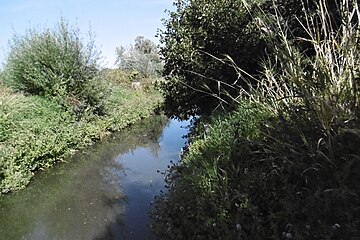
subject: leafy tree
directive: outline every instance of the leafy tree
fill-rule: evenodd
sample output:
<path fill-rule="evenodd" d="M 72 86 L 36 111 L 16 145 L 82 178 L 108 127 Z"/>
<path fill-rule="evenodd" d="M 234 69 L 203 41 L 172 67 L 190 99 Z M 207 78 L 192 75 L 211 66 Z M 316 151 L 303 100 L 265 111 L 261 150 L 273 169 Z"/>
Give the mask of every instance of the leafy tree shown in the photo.
<path fill-rule="evenodd" d="M 216 0 L 212 1 L 198 0 L 177 0 L 174 4 L 177 9 L 173 12 L 169 12 L 169 19 L 164 21 L 165 30 L 159 33 L 162 46 L 160 51 L 165 63 L 164 72 L 167 81 L 161 86 L 164 92 L 167 111 L 168 115 L 183 118 L 187 118 L 192 115 L 201 114 L 209 114 L 222 102 L 226 101 L 231 105 L 231 96 L 238 96 L 237 86 L 247 87 L 249 79 L 244 75 L 237 72 L 233 66 L 233 62 L 250 74 L 256 74 L 260 68 L 259 61 L 263 55 L 265 46 L 260 37 L 260 33 L 255 27 L 253 21 L 259 1 L 253 1 L 249 6 L 243 0 Z M 225 55 L 229 56 L 233 61 L 224 63 Z"/>
<path fill-rule="evenodd" d="M 96 50 L 94 42 L 90 32 L 90 41 L 87 43 L 83 43 L 78 29 L 71 27 L 67 21 L 61 19 L 57 26 L 53 29 L 45 28 L 44 30 L 28 29 L 24 35 L 15 35 L 10 44 L 10 51 L 5 63 L 4 74 L 4 82 L 17 91 L 22 91 L 29 94 L 44 96 L 51 99 L 72 110 L 79 117 L 87 111 L 98 113 L 102 113 L 103 109 L 103 100 L 105 99 L 107 90 L 103 80 L 100 75 L 98 61 L 100 57 L 100 52 Z"/>
<path fill-rule="evenodd" d="M 135 45 L 131 45 L 127 51 L 123 46 L 116 48 L 116 52 L 117 58 L 116 62 L 119 68 L 123 70 L 130 71 L 135 71 L 139 73 L 141 77 L 145 78 L 156 77 L 159 75 L 162 69 L 162 63 L 160 59 L 156 44 L 150 40 L 146 39 L 142 36 L 138 36 L 135 40 Z"/>

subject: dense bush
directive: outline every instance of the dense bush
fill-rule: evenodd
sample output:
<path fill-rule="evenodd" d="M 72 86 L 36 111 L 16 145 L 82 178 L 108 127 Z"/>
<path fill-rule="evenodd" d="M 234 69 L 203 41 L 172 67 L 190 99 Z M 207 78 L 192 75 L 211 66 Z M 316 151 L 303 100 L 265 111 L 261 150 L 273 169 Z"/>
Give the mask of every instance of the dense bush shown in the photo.
<path fill-rule="evenodd" d="M 187 119 L 191 115 L 211 113 L 219 104 L 225 101 L 231 104 L 231 96 L 238 96 L 238 90 L 232 86 L 242 86 L 246 88 L 249 78 L 235 70 L 230 62 L 224 64 L 221 59 L 225 59 L 225 55 L 230 56 L 237 65 L 250 74 L 256 74 L 260 67 L 258 63 L 263 55 L 265 46 L 253 22 L 253 15 L 257 14 L 256 7 L 259 1 L 251 1 L 250 12 L 243 0 L 224 0 L 206 1 L 202 0 L 175 1 L 176 10 L 169 13 L 169 18 L 164 23 L 165 29 L 160 34 L 161 48 L 160 52 L 165 62 L 164 71 L 167 80 L 162 87 L 164 94 L 168 115 Z"/>
<path fill-rule="evenodd" d="M 24 36 L 14 36 L 10 46 L 10 50 L 3 73 L 0 77 L 0 194 L 21 189 L 27 185 L 36 171 L 50 167 L 73 152 L 133 123 L 144 117 L 148 117 L 154 110 L 158 108 L 161 101 L 160 93 L 151 88 L 146 91 L 134 91 L 128 87 L 123 86 L 123 82 L 130 82 L 129 75 L 118 71 L 99 71 L 98 61 L 99 57 L 91 37 L 89 43 L 83 44 L 79 31 L 69 26 L 66 21 L 61 20 L 54 30 L 48 29 L 41 31 L 30 29 Z"/>
<path fill-rule="evenodd" d="M 103 69 L 102 72 L 103 76 L 107 79 L 107 81 L 116 85 L 130 88 L 131 87 L 131 83 L 133 80 L 134 82 L 137 75 L 137 73 L 135 72 L 131 72 L 119 69 Z"/>
<path fill-rule="evenodd" d="M 94 42 L 90 33 L 90 41 L 87 43 L 83 43 L 79 30 L 71 26 L 62 18 L 57 26 L 53 29 L 46 28 L 42 30 L 32 29 L 28 29 L 25 35 L 15 35 L 10 44 L 10 51 L 6 60 L 4 71 L 5 83 L 11 86 L 13 89 L 34 95 L 40 95 L 56 101 L 65 107 L 74 111 L 79 117 L 88 111 L 101 114 L 103 110 L 103 103 L 107 90 L 99 72 L 98 59 L 99 61 L 99 53 L 95 48 Z"/>
<path fill-rule="evenodd" d="M 257 81 L 252 77 L 257 77 L 261 67 L 261 62 L 269 52 L 271 48 L 262 37 L 264 28 L 257 27 L 264 15 L 274 20 L 279 13 L 281 17 L 280 25 L 288 29 L 288 39 L 297 39 L 298 45 L 302 51 L 310 56 L 315 54 L 311 42 L 306 40 L 308 33 L 305 28 L 321 26 L 321 16 L 317 15 L 318 1 L 309 1 L 257 0 L 253 1 L 235 0 L 218 0 L 214 1 L 192 0 L 179 1 L 174 2 L 176 10 L 169 13 L 169 18 L 164 22 L 165 30 L 160 32 L 161 54 L 165 62 L 164 73 L 167 79 L 162 86 L 165 97 L 166 108 L 169 116 L 184 118 L 194 115 L 209 114 L 220 106 L 230 110 L 234 108 L 234 98 L 238 97 L 241 91 L 246 90 Z M 326 1 L 332 26 L 336 30 L 340 24 L 340 14 L 337 10 L 338 0 Z M 311 21 L 307 22 L 307 17 L 314 17 Z M 319 35 L 320 40 L 326 36 Z M 239 67 L 236 72 L 234 65 Z"/>

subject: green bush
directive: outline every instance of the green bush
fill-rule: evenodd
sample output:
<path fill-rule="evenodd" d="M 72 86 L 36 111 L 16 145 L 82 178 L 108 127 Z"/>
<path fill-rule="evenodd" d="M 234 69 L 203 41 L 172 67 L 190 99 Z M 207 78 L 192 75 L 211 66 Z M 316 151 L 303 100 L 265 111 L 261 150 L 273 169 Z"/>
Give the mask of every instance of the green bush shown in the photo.
<path fill-rule="evenodd" d="M 183 118 L 196 115 L 206 115 L 212 112 L 220 106 L 230 110 L 236 108 L 236 99 L 242 91 L 247 91 L 250 86 L 254 85 L 261 69 L 261 62 L 272 47 L 272 43 L 268 43 L 262 32 L 268 28 L 265 27 L 257 28 L 263 14 L 271 19 L 281 16 L 280 25 L 289 30 L 287 36 L 289 40 L 297 40 L 300 51 L 310 56 L 316 54 L 311 42 L 306 40 L 308 33 L 304 26 L 321 26 L 321 15 L 317 15 L 318 1 L 276 0 L 256 0 L 252 1 L 240 0 L 218 0 L 212 1 L 196 0 L 192 1 L 188 0 L 182 1 L 173 1 L 176 8 L 173 12 L 169 12 L 169 18 L 164 21 L 165 30 L 160 32 L 161 54 L 164 60 L 164 73 L 166 80 L 162 85 L 168 115 Z M 339 11 L 337 10 L 338 0 L 328 0 L 325 5 L 329 8 L 329 19 L 334 29 L 339 28 L 341 21 Z M 307 17 L 317 16 L 312 21 L 306 22 Z M 326 35 L 318 35 L 321 40 Z"/>
<path fill-rule="evenodd" d="M 224 56 L 229 55 L 235 63 L 250 74 L 256 74 L 260 68 L 259 61 L 264 53 L 265 44 L 260 37 L 260 33 L 254 25 L 253 16 L 257 14 L 257 4 L 263 1 L 251 1 L 250 8 L 255 11 L 250 13 L 243 0 L 218 0 L 212 1 L 196 0 L 192 1 L 188 0 L 184 1 L 179 0 L 174 3 L 176 7 L 175 11 L 169 13 L 169 19 L 164 21 L 165 30 L 160 33 L 161 48 L 160 52 L 164 60 L 164 72 L 166 79 L 162 87 L 165 97 L 166 108 L 169 115 L 184 118 L 191 116 L 210 113 L 221 103 L 228 102 L 223 105 L 231 109 L 232 104 L 230 96 L 238 96 L 239 92 L 236 87 L 241 86 L 246 88 L 250 78 L 236 71 L 232 64 L 223 62 Z"/>
<path fill-rule="evenodd" d="M 10 44 L 10 51 L 6 60 L 4 71 L 4 82 L 12 87 L 13 89 L 34 95 L 41 95 L 56 101 L 66 108 L 70 108 L 79 117 L 88 111 L 101 114 L 103 110 L 103 101 L 107 92 L 105 84 L 99 73 L 99 68 L 98 64 L 99 56 L 99 52 L 95 48 L 94 42 L 90 33 L 90 41 L 85 44 L 81 39 L 79 30 L 71 26 L 62 18 L 54 30 L 46 28 L 42 30 L 32 29 L 28 29 L 24 35 L 15 35 Z"/>

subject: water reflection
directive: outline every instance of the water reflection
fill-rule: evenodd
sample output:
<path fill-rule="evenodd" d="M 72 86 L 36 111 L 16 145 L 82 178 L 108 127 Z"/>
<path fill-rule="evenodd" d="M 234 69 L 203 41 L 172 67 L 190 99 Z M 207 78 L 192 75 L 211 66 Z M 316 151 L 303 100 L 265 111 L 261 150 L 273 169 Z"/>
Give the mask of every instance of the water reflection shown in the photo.
<path fill-rule="evenodd" d="M 126 131 L 120 133 L 108 140 L 93 146 L 74 156 L 68 163 L 59 165 L 48 172 L 39 174 L 31 185 L 26 189 L 14 194 L 6 195 L 0 199 L 0 239 L 143 239 L 150 235 L 147 227 L 149 203 L 164 185 L 162 177 L 156 170 L 164 170 L 171 160 L 176 160 L 179 150 L 184 144 L 182 137 L 187 131 L 179 126 L 188 124 L 174 121 L 170 122 L 162 117 L 153 117 L 152 119 L 146 120 Z"/>

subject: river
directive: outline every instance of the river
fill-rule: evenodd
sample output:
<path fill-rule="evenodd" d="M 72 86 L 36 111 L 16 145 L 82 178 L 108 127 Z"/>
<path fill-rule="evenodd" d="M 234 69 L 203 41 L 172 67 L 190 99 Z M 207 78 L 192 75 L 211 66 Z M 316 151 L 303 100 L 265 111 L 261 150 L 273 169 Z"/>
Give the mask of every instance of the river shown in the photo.
<path fill-rule="evenodd" d="M 159 116 L 155 116 L 139 123 L 75 154 L 64 163 L 59 164 L 47 171 L 38 173 L 35 178 L 27 188 L 17 192 L 0 197 L 0 238 L 5 240 L 28 239 L 40 240 L 45 239 L 144 239 L 151 238 L 148 213 L 151 207 L 150 203 L 159 192 L 164 189 L 164 176 L 157 171 L 165 171 L 171 160 L 175 162 L 179 160 L 178 155 L 186 140 L 182 137 L 187 133 L 187 126 L 190 122 L 179 122 L 175 120 L 169 120 Z"/>

